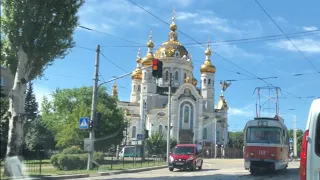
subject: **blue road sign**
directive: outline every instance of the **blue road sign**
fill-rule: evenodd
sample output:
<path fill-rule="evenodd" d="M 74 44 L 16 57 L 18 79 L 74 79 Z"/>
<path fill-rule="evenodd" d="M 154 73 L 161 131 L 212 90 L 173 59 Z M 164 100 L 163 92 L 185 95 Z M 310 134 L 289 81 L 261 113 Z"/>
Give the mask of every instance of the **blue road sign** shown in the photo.
<path fill-rule="evenodd" d="M 289 143 L 293 143 L 293 139 L 291 138 L 290 137 Z"/>
<path fill-rule="evenodd" d="M 89 127 L 89 118 L 87 117 L 81 117 L 79 120 L 79 128 L 82 129 L 88 129 Z"/>
<path fill-rule="evenodd" d="M 137 134 L 137 140 L 142 140 L 143 139 L 143 135 L 141 134 Z"/>

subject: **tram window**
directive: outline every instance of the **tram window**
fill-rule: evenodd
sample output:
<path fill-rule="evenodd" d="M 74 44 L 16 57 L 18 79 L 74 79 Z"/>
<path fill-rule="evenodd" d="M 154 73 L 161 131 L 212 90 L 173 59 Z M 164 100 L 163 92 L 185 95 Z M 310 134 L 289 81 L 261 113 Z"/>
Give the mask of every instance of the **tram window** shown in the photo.
<path fill-rule="evenodd" d="M 283 131 L 279 128 L 271 127 L 251 127 L 249 128 L 248 128 L 246 136 L 247 138 L 247 143 L 274 143 L 279 144 L 283 142 L 281 139 L 283 139 L 281 136 L 281 132 Z"/>
<path fill-rule="evenodd" d="M 315 139 L 315 152 L 319 157 L 320 155 L 320 113 L 317 118 L 316 127 L 315 136 L 316 134 Z"/>

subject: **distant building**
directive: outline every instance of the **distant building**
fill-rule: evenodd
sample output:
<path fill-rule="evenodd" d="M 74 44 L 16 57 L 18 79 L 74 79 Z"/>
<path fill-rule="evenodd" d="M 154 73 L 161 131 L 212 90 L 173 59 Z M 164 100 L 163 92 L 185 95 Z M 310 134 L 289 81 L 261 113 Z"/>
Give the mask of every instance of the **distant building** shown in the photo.
<path fill-rule="evenodd" d="M 200 88 L 196 87 L 198 82 L 193 74 L 193 65 L 191 57 L 187 50 L 178 40 L 177 27 L 175 24 L 175 17 L 172 17 L 172 23 L 170 26 L 169 39 L 160 46 L 154 53 L 153 50 L 154 45 L 152 39 L 152 33 L 147 46 L 148 50 L 146 56 L 141 59 L 139 51 L 136 70 L 132 74 L 132 88 L 130 102 L 118 100 L 118 107 L 123 108 L 130 125 L 128 128 L 127 144 L 134 144 L 133 142 L 137 137 L 137 135 L 142 133 L 144 128 L 149 131 L 149 136 L 155 132 L 164 133 L 165 137 L 169 127 L 167 127 L 168 113 L 168 95 L 169 77 L 170 69 L 173 76 L 172 85 L 172 105 L 171 118 L 172 116 L 171 133 L 172 137 L 180 143 L 197 143 L 206 142 L 219 145 L 226 144 L 228 128 L 227 123 L 227 118 L 228 106 L 223 94 L 221 94 L 216 105 L 214 96 L 215 90 L 215 75 L 216 69 L 211 60 L 211 51 L 209 42 L 204 54 L 204 62 L 200 69 L 201 75 Z M 152 61 L 155 57 L 163 62 L 163 76 L 162 80 L 156 80 L 152 75 L 152 68 L 147 66 L 152 65 Z M 142 127 L 143 106 L 146 102 L 146 119 L 145 127 Z M 115 83 L 112 92 L 113 96 L 118 96 L 118 91 Z"/>
<path fill-rule="evenodd" d="M 1 89 L 1 93 L 7 96 L 11 90 L 13 86 L 14 78 L 9 69 L 7 68 L 2 65 L 0 65 L 1 67 L 1 80 L 0 85 Z"/>

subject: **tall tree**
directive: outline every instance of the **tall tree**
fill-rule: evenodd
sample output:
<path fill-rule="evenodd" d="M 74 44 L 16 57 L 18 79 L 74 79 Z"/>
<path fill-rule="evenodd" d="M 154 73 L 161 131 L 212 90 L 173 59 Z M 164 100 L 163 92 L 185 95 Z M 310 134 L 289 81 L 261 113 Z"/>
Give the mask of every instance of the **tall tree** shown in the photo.
<path fill-rule="evenodd" d="M 33 120 L 37 117 L 38 113 L 38 101 L 37 103 L 33 87 L 33 83 L 29 81 L 26 94 L 25 103 L 25 112 L 27 119 L 28 120 Z"/>
<path fill-rule="evenodd" d="M 158 154 L 156 155 L 162 154 L 166 154 L 167 144 L 167 142 L 165 138 L 164 139 L 164 134 L 159 132 L 154 132 L 146 141 L 147 149 L 149 154 L 151 155 Z M 171 139 L 170 141 L 170 145 L 171 149 L 177 144 L 177 141 L 175 139 Z"/>
<path fill-rule="evenodd" d="M 49 0 L 37 1 L 15 0 L 2 0 L 3 12 L 1 19 L 1 36 L 3 40 L 1 42 L 1 63 L 9 66 L 12 72 L 15 77 L 13 87 L 9 97 L 10 103 L 9 111 L 12 113 L 9 122 L 9 126 L 7 152 L 7 156 L 13 156 L 21 154 L 24 136 L 23 128 L 26 116 L 24 116 L 25 94 L 27 83 L 36 78 L 42 75 L 44 71 L 48 66 L 52 65 L 54 60 L 58 58 L 63 59 L 67 53 L 67 50 L 74 46 L 72 35 L 78 24 L 78 19 L 77 15 L 78 10 L 84 2 L 84 0 L 53 1 Z"/>
<path fill-rule="evenodd" d="M 0 150 L 1 154 L 0 154 L 1 159 L 4 159 L 5 154 L 6 150 L 7 141 L 8 137 L 8 120 L 9 122 L 8 113 L 9 103 L 7 99 L 4 97 L 0 97 L 0 139 L 1 137 L 0 142 L 1 143 Z"/>
<path fill-rule="evenodd" d="M 57 147 L 61 149 L 75 145 L 78 146 L 83 147 L 83 140 L 88 137 L 88 131 L 79 129 L 79 121 L 80 117 L 90 117 L 92 97 L 92 87 L 80 87 L 82 88 L 64 89 L 58 89 L 53 93 L 52 98 L 54 98 L 50 102 L 46 99 L 42 102 L 41 107 L 42 119 L 45 124 L 54 134 Z M 94 147 L 98 150 L 107 150 L 111 145 L 118 144 L 123 140 L 124 120 L 123 112 L 118 108 L 115 98 L 108 95 L 105 88 L 101 87 L 98 92 L 98 98 L 97 111 L 101 113 L 100 119 L 97 123 L 95 130 L 95 136 L 97 140 Z"/>

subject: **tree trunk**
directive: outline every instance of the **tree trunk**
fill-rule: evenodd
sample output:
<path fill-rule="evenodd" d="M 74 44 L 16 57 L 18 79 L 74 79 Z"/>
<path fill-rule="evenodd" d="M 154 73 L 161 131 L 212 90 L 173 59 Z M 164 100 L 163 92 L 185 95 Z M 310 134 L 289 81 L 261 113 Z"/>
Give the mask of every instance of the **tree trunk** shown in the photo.
<path fill-rule="evenodd" d="M 21 45 L 18 52 L 18 61 L 17 70 L 15 75 L 14 84 L 9 96 L 9 111 L 11 115 L 9 121 L 8 135 L 8 139 L 6 157 L 21 156 L 22 154 L 22 149 L 24 140 L 24 136 L 23 127 L 26 121 L 25 116 L 25 99 L 26 83 L 28 82 L 28 78 L 30 73 L 30 63 L 28 63 L 28 57 Z M 7 176 L 12 176 L 10 169 L 6 162 L 5 168 L 5 172 Z"/>

